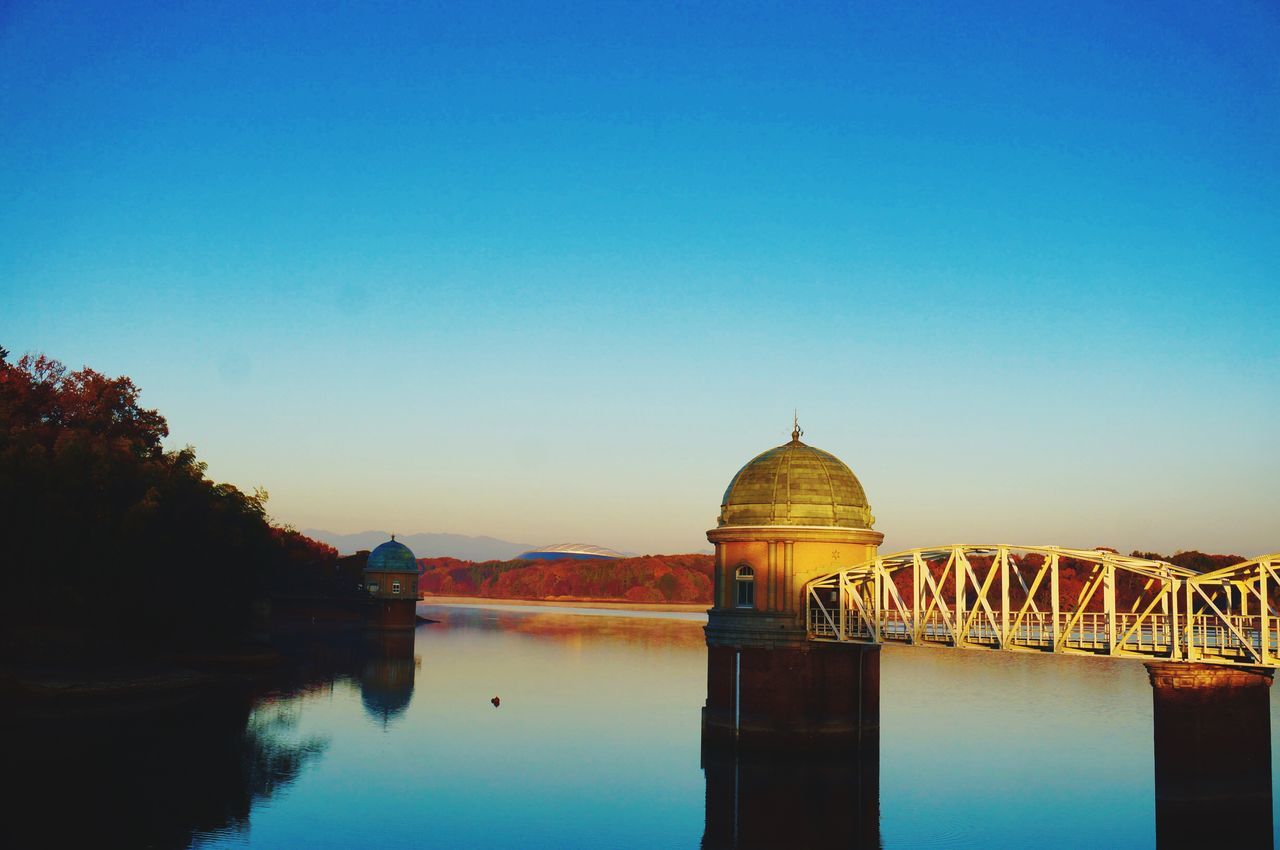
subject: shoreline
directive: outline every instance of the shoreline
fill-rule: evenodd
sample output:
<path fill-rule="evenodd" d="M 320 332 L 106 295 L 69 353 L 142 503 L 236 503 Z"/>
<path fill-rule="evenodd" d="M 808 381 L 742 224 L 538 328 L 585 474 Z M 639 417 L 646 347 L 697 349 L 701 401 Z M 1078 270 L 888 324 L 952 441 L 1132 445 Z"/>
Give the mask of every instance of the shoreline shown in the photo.
<path fill-rule="evenodd" d="M 0 716 L 8 709 L 24 714 L 33 712 L 42 716 L 50 712 L 93 713 L 145 710 L 184 702 L 216 688 L 247 682 L 285 662 L 278 646 L 268 645 L 196 652 L 170 658 L 135 659 L 104 663 L 54 661 L 36 662 L 0 661 L 0 701 L 8 704 L 0 707 Z M 515 599 L 439 595 L 418 599 L 416 605 L 507 608 L 611 611 L 635 616 L 673 614 L 679 619 L 705 615 L 709 606 L 697 603 L 636 603 L 612 600 L 562 599 Z M 418 614 L 416 625 L 439 622 Z M 347 633 L 346 628 L 336 630 L 320 629 L 323 634 Z M 308 635 L 318 633 L 314 627 L 301 630 Z"/>
<path fill-rule="evenodd" d="M 661 612 L 693 613 L 705 614 L 711 604 L 697 603 L 638 603 L 602 600 L 590 600 L 578 598 L 533 600 L 470 596 L 421 596 L 416 604 L 465 605 L 493 605 L 517 607 L 549 607 Z"/>

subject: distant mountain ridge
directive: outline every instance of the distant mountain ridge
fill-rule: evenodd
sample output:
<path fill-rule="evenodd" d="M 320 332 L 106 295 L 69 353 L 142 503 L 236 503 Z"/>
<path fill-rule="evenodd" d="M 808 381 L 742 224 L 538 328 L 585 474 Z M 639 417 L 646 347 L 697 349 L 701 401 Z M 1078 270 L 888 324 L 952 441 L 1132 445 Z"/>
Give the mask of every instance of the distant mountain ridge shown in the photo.
<path fill-rule="evenodd" d="M 416 533 L 412 534 L 397 534 L 396 539 L 410 548 L 418 558 L 447 557 L 470 561 L 509 560 L 522 553 L 538 548 L 533 544 L 515 542 L 484 536 L 473 536 L 445 533 Z M 375 530 L 346 534 L 340 534 L 318 529 L 305 529 L 302 534 L 336 547 L 343 556 L 362 550 L 369 550 L 390 539 L 390 532 Z"/>

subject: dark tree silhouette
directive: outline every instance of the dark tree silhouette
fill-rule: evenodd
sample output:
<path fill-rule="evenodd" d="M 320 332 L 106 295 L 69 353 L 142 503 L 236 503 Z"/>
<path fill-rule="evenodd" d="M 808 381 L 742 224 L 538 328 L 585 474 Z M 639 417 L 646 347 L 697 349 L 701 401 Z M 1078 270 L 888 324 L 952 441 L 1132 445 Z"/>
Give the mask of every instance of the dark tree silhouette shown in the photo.
<path fill-rule="evenodd" d="M 166 420 L 155 410 L 141 406 L 138 387 L 127 377 L 110 378 L 88 367 L 74 372 L 45 355 L 26 355 L 14 363 L 0 356 L 0 513 L 6 529 L 1 566 L 6 591 L 0 597 L 0 653 L 32 661 L 45 656 L 84 659 L 227 645 L 245 639 L 271 588 L 303 573 L 331 573 L 336 551 L 289 530 L 272 527 L 264 509 L 265 492 L 245 493 L 233 486 L 210 481 L 192 446 L 165 452 Z"/>

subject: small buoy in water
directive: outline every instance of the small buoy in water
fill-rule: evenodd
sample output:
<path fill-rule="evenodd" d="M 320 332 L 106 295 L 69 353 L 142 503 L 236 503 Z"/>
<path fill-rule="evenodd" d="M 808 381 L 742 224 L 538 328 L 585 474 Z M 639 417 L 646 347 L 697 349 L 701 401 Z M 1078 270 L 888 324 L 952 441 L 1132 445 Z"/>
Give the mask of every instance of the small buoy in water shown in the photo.
<path fill-rule="evenodd" d="M 500 698 L 495 695 L 490 701 L 494 707 L 498 707 L 500 704 Z"/>

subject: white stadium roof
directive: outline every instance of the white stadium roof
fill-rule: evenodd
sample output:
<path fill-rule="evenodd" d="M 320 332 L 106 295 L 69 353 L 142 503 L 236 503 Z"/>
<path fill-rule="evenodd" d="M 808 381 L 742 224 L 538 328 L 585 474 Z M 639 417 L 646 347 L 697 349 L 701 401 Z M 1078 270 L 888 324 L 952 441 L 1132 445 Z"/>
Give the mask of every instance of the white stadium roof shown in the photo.
<path fill-rule="evenodd" d="M 540 547 L 517 556 L 521 558 L 536 554 L 562 554 L 568 557 L 574 556 L 583 557 L 612 558 L 624 558 L 625 555 L 616 551 L 594 545 L 582 543 L 561 543 Z"/>

